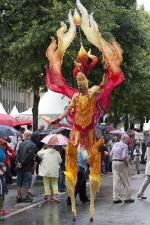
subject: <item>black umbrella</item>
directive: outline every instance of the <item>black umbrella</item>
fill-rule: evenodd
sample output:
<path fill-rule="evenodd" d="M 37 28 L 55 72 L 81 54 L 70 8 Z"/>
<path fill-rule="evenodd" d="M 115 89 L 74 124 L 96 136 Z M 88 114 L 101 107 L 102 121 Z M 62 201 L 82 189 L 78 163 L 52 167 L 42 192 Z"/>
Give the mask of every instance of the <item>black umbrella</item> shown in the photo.
<path fill-rule="evenodd" d="M 12 127 L 7 126 L 3 125 L 0 125 L 0 137 L 2 137 L 15 136 L 18 132 L 18 131 Z"/>

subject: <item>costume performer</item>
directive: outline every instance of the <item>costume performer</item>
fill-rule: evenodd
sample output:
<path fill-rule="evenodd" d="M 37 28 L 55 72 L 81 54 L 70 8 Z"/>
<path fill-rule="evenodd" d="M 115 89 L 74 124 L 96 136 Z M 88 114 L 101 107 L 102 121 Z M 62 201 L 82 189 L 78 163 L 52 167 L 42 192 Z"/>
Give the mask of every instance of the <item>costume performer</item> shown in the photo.
<path fill-rule="evenodd" d="M 76 210 L 74 192 L 77 179 L 77 150 L 79 143 L 88 153 L 88 162 L 90 166 L 90 221 L 93 221 L 94 211 L 94 201 L 95 193 L 99 190 L 100 178 L 100 156 L 98 150 L 99 146 L 103 144 L 103 140 L 96 141 L 95 128 L 98 121 L 104 114 L 107 110 L 109 105 L 109 96 L 112 90 L 123 81 L 123 74 L 120 68 L 120 65 L 122 61 L 122 51 L 115 41 L 111 44 L 108 43 L 102 38 L 97 25 L 92 16 L 92 14 L 89 16 L 87 11 L 80 1 L 77 0 L 77 6 L 82 14 L 81 18 L 76 9 L 73 18 L 70 11 L 69 15 L 70 27 L 68 31 L 66 26 L 63 22 L 61 28 L 57 31 L 58 43 L 56 47 L 56 40 L 53 38 L 47 50 L 46 55 L 50 61 L 50 66 L 45 68 L 46 72 L 46 84 L 50 90 L 61 93 L 72 99 L 69 105 L 62 115 L 50 124 L 58 124 L 65 116 L 72 125 L 72 129 L 70 139 L 66 151 L 66 169 L 65 173 L 66 177 L 66 183 L 68 192 L 71 198 L 73 218 L 75 221 L 76 214 Z M 78 56 L 78 62 L 75 63 L 74 76 L 76 76 L 78 90 L 68 86 L 62 74 L 61 70 L 62 58 L 66 50 L 75 37 L 76 29 L 76 25 L 80 26 L 88 40 L 99 49 L 102 54 L 105 72 L 101 83 L 97 86 L 88 89 L 88 82 L 87 78 L 89 71 L 97 62 L 98 58 L 89 52 L 87 53 L 82 44 Z M 89 57 L 92 61 L 88 66 L 87 62 Z"/>

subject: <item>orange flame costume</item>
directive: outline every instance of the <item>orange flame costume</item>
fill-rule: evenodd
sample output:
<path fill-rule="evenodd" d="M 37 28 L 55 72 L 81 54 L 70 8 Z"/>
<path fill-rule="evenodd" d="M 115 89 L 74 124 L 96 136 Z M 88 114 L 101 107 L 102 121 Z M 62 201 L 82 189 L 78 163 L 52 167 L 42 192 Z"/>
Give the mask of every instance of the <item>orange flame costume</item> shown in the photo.
<path fill-rule="evenodd" d="M 120 68 L 120 65 L 122 61 L 122 50 L 114 40 L 112 44 L 108 43 L 102 38 L 97 25 L 91 14 L 90 16 L 85 8 L 79 0 L 77 0 L 77 6 L 81 13 L 81 18 L 76 9 L 74 18 L 69 11 L 69 15 L 70 27 L 68 31 L 66 25 L 62 22 L 61 28 L 57 31 L 58 43 L 56 46 L 56 40 L 53 38 L 47 50 L 46 55 L 50 63 L 50 66 L 45 68 L 46 74 L 46 84 L 50 90 L 61 93 L 72 99 L 64 114 L 72 124 L 72 129 L 69 143 L 66 149 L 66 172 L 65 170 L 67 188 L 71 198 L 73 216 L 76 217 L 76 210 L 74 192 L 77 179 L 77 149 L 79 144 L 87 150 L 88 156 L 88 162 L 90 166 L 90 216 L 92 221 L 94 214 L 94 199 L 95 193 L 99 190 L 100 178 L 100 167 L 101 157 L 98 148 L 104 143 L 102 139 L 96 142 L 95 128 L 98 121 L 104 114 L 107 110 L 109 105 L 109 96 L 112 90 L 123 81 L 123 74 Z M 88 40 L 99 49 L 102 54 L 104 62 L 107 68 L 104 74 L 103 80 L 100 84 L 89 89 L 85 95 L 81 95 L 79 91 L 67 85 L 61 71 L 62 59 L 65 52 L 74 38 L 76 33 L 76 25 L 80 26 Z M 78 86 L 82 84 L 88 86 L 87 76 L 89 75 L 89 70 L 98 62 L 98 58 L 89 52 L 87 53 L 82 44 L 77 58 L 79 62 L 75 62 L 74 75 L 77 79 Z M 92 61 L 88 66 L 87 62 L 89 57 Z M 60 119 L 56 119 L 57 123 Z"/>

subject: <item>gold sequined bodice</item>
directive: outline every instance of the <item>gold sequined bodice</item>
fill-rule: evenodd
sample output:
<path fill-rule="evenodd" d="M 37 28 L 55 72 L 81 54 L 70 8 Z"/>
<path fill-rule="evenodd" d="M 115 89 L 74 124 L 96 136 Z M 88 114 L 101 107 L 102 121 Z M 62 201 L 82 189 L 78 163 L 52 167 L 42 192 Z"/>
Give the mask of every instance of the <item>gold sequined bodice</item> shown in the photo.
<path fill-rule="evenodd" d="M 77 96 L 75 102 L 76 100 L 76 109 L 75 120 L 75 124 L 76 124 L 84 129 L 85 128 L 91 124 L 92 122 L 92 120 L 95 108 L 95 99 L 93 95 L 89 93 L 86 95 L 79 95 Z"/>

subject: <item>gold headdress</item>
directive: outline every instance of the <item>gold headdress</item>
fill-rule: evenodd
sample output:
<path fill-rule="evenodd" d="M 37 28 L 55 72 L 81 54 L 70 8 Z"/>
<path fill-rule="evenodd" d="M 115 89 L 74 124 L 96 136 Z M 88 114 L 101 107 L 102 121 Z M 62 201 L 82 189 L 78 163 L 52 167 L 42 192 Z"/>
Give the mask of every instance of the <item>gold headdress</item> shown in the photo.
<path fill-rule="evenodd" d="M 79 84 L 80 82 L 80 86 L 81 84 L 86 85 L 87 88 L 88 86 L 88 81 L 86 77 L 82 72 L 78 72 L 77 76 L 76 77 L 77 83 Z"/>
<path fill-rule="evenodd" d="M 76 80 L 80 82 L 81 81 L 82 82 L 83 81 L 87 81 L 87 79 L 85 75 L 81 72 L 80 71 L 77 75 Z"/>

